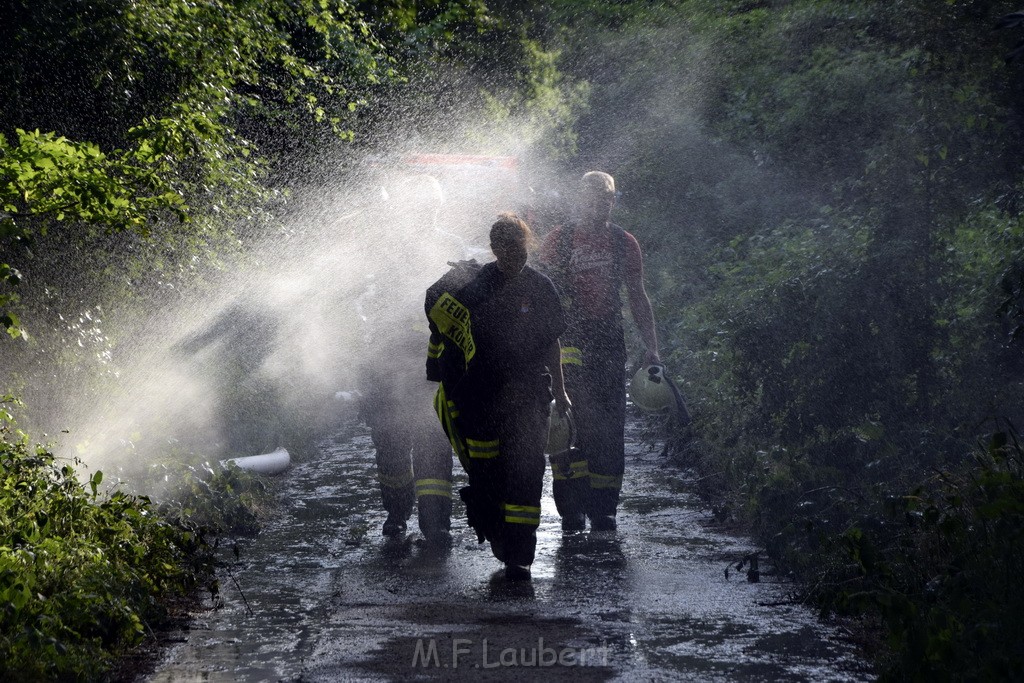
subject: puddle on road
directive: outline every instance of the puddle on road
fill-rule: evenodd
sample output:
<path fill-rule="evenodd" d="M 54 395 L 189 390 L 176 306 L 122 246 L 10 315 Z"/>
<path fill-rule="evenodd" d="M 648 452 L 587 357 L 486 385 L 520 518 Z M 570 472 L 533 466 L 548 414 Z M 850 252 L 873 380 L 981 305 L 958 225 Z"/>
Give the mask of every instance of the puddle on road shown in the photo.
<path fill-rule="evenodd" d="M 675 680 L 852 681 L 873 680 L 852 649 L 804 608 L 761 606 L 785 599 L 785 586 L 724 578 L 727 563 L 753 550 L 744 539 L 714 532 L 678 470 L 668 470 L 657 453 L 642 452 L 633 439 L 618 533 L 561 533 L 547 481 L 532 583 L 506 584 L 498 562 L 464 525 L 460 503 L 456 502 L 454 546 L 441 550 L 418 547 L 413 536 L 388 542 L 379 534 L 385 514 L 380 510 L 370 441 L 364 430 L 355 430 L 323 446 L 320 458 L 291 469 L 283 486 L 281 514 L 256 538 L 244 542 L 240 565 L 220 578 L 225 606 L 196 614 L 193 629 L 167 655 L 149 681 L 517 680 L 538 676 L 599 681 L 618 679 Z"/>

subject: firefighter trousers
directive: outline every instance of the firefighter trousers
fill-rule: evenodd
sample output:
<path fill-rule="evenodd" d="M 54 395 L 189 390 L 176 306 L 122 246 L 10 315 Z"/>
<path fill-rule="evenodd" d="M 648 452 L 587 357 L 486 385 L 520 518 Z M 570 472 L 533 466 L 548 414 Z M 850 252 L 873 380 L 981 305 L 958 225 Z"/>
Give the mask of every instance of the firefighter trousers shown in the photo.
<path fill-rule="evenodd" d="M 389 516 L 404 522 L 410 517 L 416 501 L 419 527 L 424 534 L 449 530 L 452 504 L 452 449 L 431 410 L 429 397 L 425 394 L 421 401 L 393 402 L 378 400 L 370 402 L 363 411 L 364 419 L 370 427 L 383 505 Z"/>
<path fill-rule="evenodd" d="M 616 515 L 625 466 L 624 432 L 626 400 L 625 391 L 625 351 L 621 330 L 601 333 L 599 323 L 574 329 L 562 348 L 562 365 L 567 392 L 570 398 L 576 426 L 576 446 L 564 463 L 552 463 L 555 499 L 560 514 L 564 517 L 583 513 L 592 518 Z M 570 339 L 580 340 L 574 345 Z"/>
<path fill-rule="evenodd" d="M 478 438 L 467 438 L 469 486 L 479 510 L 477 518 L 496 558 L 507 564 L 529 566 L 534 560 L 545 464 L 543 451 L 547 435 L 547 422 L 550 390 L 544 396 L 533 390 L 531 397 L 506 397 L 496 402 L 489 429 Z"/>

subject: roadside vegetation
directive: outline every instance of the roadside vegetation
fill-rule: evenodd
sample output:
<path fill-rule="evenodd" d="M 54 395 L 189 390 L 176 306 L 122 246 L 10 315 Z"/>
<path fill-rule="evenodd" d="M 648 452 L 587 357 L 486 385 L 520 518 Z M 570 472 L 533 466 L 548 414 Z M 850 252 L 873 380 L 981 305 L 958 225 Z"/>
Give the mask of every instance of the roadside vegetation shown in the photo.
<path fill-rule="evenodd" d="M 1020 532 L 1021 490 L 1022 301 L 1022 64 L 1004 59 L 1021 38 L 1019 26 L 994 31 L 1000 18 L 1021 8 L 1005 2 L 797 2 L 679 2 L 655 7 L 634 3 L 592 18 L 566 55 L 591 82 L 591 115 L 582 117 L 577 134 L 588 163 L 616 168 L 623 192 L 619 218 L 645 245 L 667 362 L 685 387 L 699 438 L 683 450 L 682 461 L 700 469 L 699 479 L 719 518 L 751 528 L 778 566 L 798 577 L 800 598 L 829 612 L 862 618 L 884 677 L 897 680 L 1004 679 L 1020 677 L 1024 664 L 1022 594 L 1014 578 L 1024 550 Z"/>
<path fill-rule="evenodd" d="M 18 3 L 0 29 L 0 286 L 0 388 L 26 400 L 18 424 L 31 425 L 34 411 L 60 415 L 66 395 L 35 379 L 54 374 L 98 400 L 117 378 L 110 354 L 123 340 L 106 312 L 153 310 L 186 291 L 209 286 L 211 272 L 244 263 L 249 245 L 282 229 L 277 220 L 291 180 L 329 153 L 347 160 L 383 145 L 412 118 L 426 136 L 470 112 L 490 131 L 531 129 L 534 152 L 572 177 L 594 167 L 613 172 L 623 192 L 616 219 L 641 239 L 666 361 L 686 391 L 698 436 L 681 450 L 720 519 L 752 529 L 778 566 L 794 575 L 808 604 L 863 620 L 884 676 L 893 679 L 1013 678 L 1024 670 L 1024 594 L 1015 577 L 1024 554 L 1021 426 L 1024 373 L 1023 60 L 1006 60 L 1024 28 L 1001 18 L 1020 9 L 1012 2 L 839 0 L 612 2 L 232 2 L 106 0 L 89 5 L 47 0 Z M 181 496 L 156 514 L 145 498 L 94 492 L 47 456 L 7 431 L 2 456 L 35 485 L 5 487 L 0 546 L 3 643 L 29 666 L 56 652 L 69 673 L 96 662 L 134 642 L 159 611 L 149 596 L 197 585 L 205 552 L 193 525 L 251 524 L 261 499 L 260 485 L 230 471 L 209 479 L 195 459 Z M 56 600 L 56 570 L 36 582 L 36 543 L 63 557 L 89 557 L 73 571 L 117 574 L 124 587 Z M 53 510 L 75 508 L 90 536 L 60 537 L 57 523 L 17 512 L 52 499 Z M 94 550 L 121 535 L 151 543 L 169 567 L 132 565 L 123 544 Z M 76 622 L 87 607 L 113 615 L 99 632 Z M 480 135 L 472 152 L 501 153 L 502 137 Z"/>
<path fill-rule="evenodd" d="M 159 516 L 148 498 L 117 491 L 101 495 L 102 473 L 96 472 L 83 484 L 72 463 L 58 463 L 52 454 L 3 428 L 0 439 L 0 676 L 7 680 L 94 680 L 113 665 L 116 657 L 140 642 L 168 617 L 168 608 L 211 579 L 212 555 L 201 527 Z"/>
<path fill-rule="evenodd" d="M 103 471 L 86 471 L 79 461 L 63 461 L 40 445 L 30 445 L 28 435 L 14 428 L 4 407 L 14 401 L 8 396 L 0 405 L 0 678 L 7 680 L 98 680 L 119 664 L 119 658 L 144 642 L 157 642 L 158 633 L 195 605 L 204 593 L 215 605 L 220 591 L 214 571 L 219 561 L 215 549 L 222 539 L 256 532 L 272 501 L 272 492 L 261 478 L 233 467 L 202 471 L 182 466 L 170 485 L 161 486 L 161 500 L 130 493 L 105 481 Z"/>
<path fill-rule="evenodd" d="M 567 131 L 549 138 L 571 150 L 571 108 L 560 96 L 553 54 L 523 38 L 512 14 L 493 11 L 480 0 L 366 3 L 337 0 L 186 2 L 182 0 L 104 0 L 88 4 L 48 0 L 14 3 L 0 23 L 0 325 L 0 344 L 0 460 L 4 485 L 0 495 L 0 678 L 86 680 L 102 678 L 121 655 L 158 629 L 172 610 L 203 590 L 216 594 L 212 545 L 225 534 L 253 533 L 273 503 L 272 489 L 256 475 L 214 465 L 216 452 L 184 452 L 163 434 L 124 434 L 125 466 L 103 473 L 57 457 L 34 440 L 49 441 L 44 429 L 81 406 L 119 398 L 118 350 L 132 341 L 122 322 L 215 288 L 219 273 L 251 265 L 251 246 L 269 237 L 291 238 L 278 219 L 294 178 L 328 155 L 344 161 L 390 133 L 411 110 L 431 109 L 424 125 L 440 125 L 435 102 L 446 98 L 463 118 L 478 112 L 489 121 L 533 111 L 536 131 Z M 248 405 L 254 392 L 234 394 L 229 386 L 221 400 L 239 403 L 235 415 L 267 416 L 273 409 Z M 81 443 L 79 453 L 88 460 L 90 443 Z"/>

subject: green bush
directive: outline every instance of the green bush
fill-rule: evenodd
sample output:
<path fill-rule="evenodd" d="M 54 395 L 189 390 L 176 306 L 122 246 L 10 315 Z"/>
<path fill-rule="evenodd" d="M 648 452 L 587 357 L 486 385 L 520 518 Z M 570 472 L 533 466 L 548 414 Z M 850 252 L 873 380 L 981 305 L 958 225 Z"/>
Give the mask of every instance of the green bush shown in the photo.
<path fill-rule="evenodd" d="M 188 594 L 210 571 L 213 562 L 202 532 L 178 522 L 171 523 L 157 515 L 148 498 L 128 495 L 118 490 L 106 496 L 99 491 L 103 473 L 96 472 L 85 486 L 79 481 L 71 464 L 61 464 L 42 447 L 30 448 L 26 438 L 17 438 L 5 427 L 0 437 L 0 677 L 8 680 L 71 679 L 95 679 L 109 668 L 117 655 L 140 642 L 147 630 L 166 616 L 167 601 Z"/>
<path fill-rule="evenodd" d="M 886 677 L 892 680 L 1016 680 L 1024 673 L 1024 593 L 1020 588 L 1020 569 L 1024 560 L 1024 450 L 1013 430 L 997 431 L 968 461 L 939 470 L 908 493 L 883 500 L 887 514 L 874 515 L 849 527 L 831 543 L 837 569 L 820 595 L 827 608 L 846 613 L 880 615 L 887 629 L 889 650 Z"/>
<path fill-rule="evenodd" d="M 249 535 L 258 532 L 261 522 L 273 507 L 273 494 L 270 486 L 264 477 L 251 471 L 241 469 L 233 465 L 213 471 L 206 463 L 197 467 L 189 466 L 176 466 L 165 469 L 174 473 L 174 482 L 167 491 L 165 501 L 160 504 L 158 510 L 162 516 L 183 525 L 205 528 L 217 534 Z"/>
<path fill-rule="evenodd" d="M 1020 62 L 1008 66 L 1001 58 L 1018 37 L 991 31 L 998 16 L 1019 8 L 1010 2 L 844 2 L 809 0 L 781 3 L 697 2 L 654 9 L 637 2 L 613 25 L 599 17 L 582 22 L 570 53 L 591 80 L 593 96 L 578 133 L 589 159 L 607 164 L 621 182 L 624 199 L 617 215 L 645 246 L 647 275 L 665 358 L 686 393 L 699 439 L 679 452 L 701 470 L 699 481 L 718 515 L 749 525 L 779 565 L 801 579 L 819 606 L 876 620 L 888 644 L 884 670 L 906 679 L 1013 677 L 1021 665 L 1019 588 L 1012 581 L 1020 560 L 1020 538 L 990 514 L 1015 524 L 1019 452 L 1004 446 L 970 458 L 974 438 L 993 417 L 1019 423 L 1024 357 L 1024 243 L 1021 216 Z"/>

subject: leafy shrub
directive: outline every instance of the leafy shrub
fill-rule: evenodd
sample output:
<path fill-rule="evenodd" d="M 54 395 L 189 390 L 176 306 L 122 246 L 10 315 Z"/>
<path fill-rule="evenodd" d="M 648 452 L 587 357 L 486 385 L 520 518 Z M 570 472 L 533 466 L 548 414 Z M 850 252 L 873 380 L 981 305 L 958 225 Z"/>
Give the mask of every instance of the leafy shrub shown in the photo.
<path fill-rule="evenodd" d="M 831 548 L 842 561 L 823 594 L 827 607 L 848 613 L 872 613 L 880 615 L 886 626 L 890 651 L 886 677 L 896 680 L 1014 680 L 1024 673 L 1024 591 L 1020 591 L 1020 568 L 1024 559 L 1024 449 L 1013 430 L 997 431 L 966 463 L 940 470 L 905 495 L 890 497 L 885 503 L 888 514 L 869 521 L 869 528 L 853 525 L 836 538 Z"/>
<path fill-rule="evenodd" d="M 619 68 L 594 90 L 636 117 L 614 122 L 638 149 L 619 164 L 627 220 L 648 250 L 647 266 L 666 358 L 688 397 L 701 443 L 683 452 L 720 516 L 748 523 L 777 562 L 806 582 L 819 606 L 876 619 L 889 645 L 885 668 L 894 678 L 1013 678 L 1021 668 L 1019 588 L 1012 583 L 1021 554 L 1020 535 L 1002 524 L 1019 526 L 1019 451 L 1010 436 L 975 457 L 966 457 L 982 424 L 993 416 L 1020 417 L 1024 291 L 1024 239 L 1021 230 L 1019 92 L 991 24 L 1008 3 L 911 2 L 688 3 L 689 14 L 656 34 L 689 58 L 652 76 L 629 39 L 607 59 Z M 595 99 L 588 138 L 622 141 Z"/>
<path fill-rule="evenodd" d="M 0 441 L 0 677 L 10 680 L 32 680 L 62 678 L 94 679 L 110 666 L 116 655 L 139 642 L 148 628 L 166 615 L 166 600 L 188 593 L 209 572 L 212 560 L 202 533 L 179 522 L 172 523 L 158 517 L 148 498 L 132 496 L 118 491 L 104 497 L 98 489 L 103 473 L 95 472 L 85 487 L 77 478 L 71 464 L 61 464 L 42 447 L 29 448 L 26 438 L 17 439 L 4 427 Z"/>
<path fill-rule="evenodd" d="M 219 534 L 247 535 L 256 533 L 260 527 L 260 522 L 272 505 L 273 498 L 271 489 L 264 477 L 233 465 L 213 471 L 206 463 L 197 467 L 187 466 L 179 468 L 173 484 L 166 495 L 166 501 L 160 504 L 159 511 L 162 516 L 184 525 L 209 529 Z"/>

